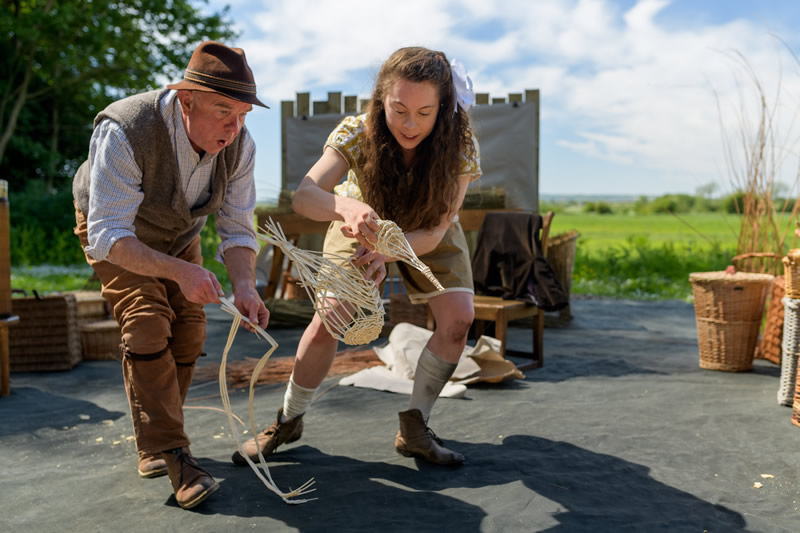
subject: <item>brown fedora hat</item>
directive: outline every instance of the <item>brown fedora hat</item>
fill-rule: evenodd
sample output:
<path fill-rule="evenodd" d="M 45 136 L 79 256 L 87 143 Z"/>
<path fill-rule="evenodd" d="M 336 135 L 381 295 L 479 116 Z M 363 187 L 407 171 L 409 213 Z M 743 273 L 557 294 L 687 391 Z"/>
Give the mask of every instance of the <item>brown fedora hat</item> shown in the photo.
<path fill-rule="evenodd" d="M 184 79 L 177 83 L 166 86 L 170 89 L 177 90 L 183 89 L 215 92 L 239 101 L 269 108 L 256 97 L 256 86 L 253 74 L 247 63 L 244 51 L 239 48 L 232 48 L 215 41 L 207 41 L 200 44 L 194 51 L 184 74 Z"/>

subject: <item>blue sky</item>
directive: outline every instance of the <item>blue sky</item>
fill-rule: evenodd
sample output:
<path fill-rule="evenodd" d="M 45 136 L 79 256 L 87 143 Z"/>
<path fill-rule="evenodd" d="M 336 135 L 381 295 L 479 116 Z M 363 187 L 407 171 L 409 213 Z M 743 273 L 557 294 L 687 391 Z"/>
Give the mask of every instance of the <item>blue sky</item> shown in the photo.
<path fill-rule="evenodd" d="M 311 92 L 312 100 L 326 100 L 328 90 L 367 97 L 381 62 L 400 46 L 419 45 L 440 50 L 466 65 L 477 91 L 496 96 L 537 88 L 541 95 L 540 194 L 635 194 L 694 193 L 699 187 L 715 183 L 717 195 L 730 192 L 747 163 L 742 154 L 755 129 L 757 96 L 736 53 L 746 58 L 764 88 L 770 108 L 775 108 L 775 173 L 790 186 L 797 172 L 800 131 L 800 65 L 783 43 L 800 56 L 800 37 L 796 29 L 800 14 L 799 0 L 508 0 L 502 1 L 470 0 L 336 0 L 210 0 L 207 9 L 218 10 L 227 5 L 240 37 L 232 44 L 244 48 L 256 77 L 260 97 L 272 110 L 255 109 L 246 120 L 257 144 L 256 183 L 259 201 L 277 197 L 280 186 L 280 100 L 294 100 L 296 92 Z M 728 139 L 731 152 L 725 151 L 723 139 Z"/>

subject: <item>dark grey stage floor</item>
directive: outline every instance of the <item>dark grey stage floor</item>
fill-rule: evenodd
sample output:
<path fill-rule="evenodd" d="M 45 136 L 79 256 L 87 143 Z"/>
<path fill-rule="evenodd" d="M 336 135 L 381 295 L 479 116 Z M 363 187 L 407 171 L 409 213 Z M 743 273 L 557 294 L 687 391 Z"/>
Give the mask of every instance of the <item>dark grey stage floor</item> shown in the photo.
<path fill-rule="evenodd" d="M 407 396 L 336 385 L 317 400 L 307 414 L 304 438 L 282 449 L 270 462 L 271 474 L 280 488 L 296 487 L 312 476 L 316 478 L 316 502 L 289 506 L 267 490 L 249 469 L 234 466 L 228 461 L 234 446 L 226 416 L 213 409 L 187 409 L 186 424 L 194 453 L 221 484 L 219 492 L 193 512 L 176 506 L 167 477 L 145 480 L 137 477 L 132 431 L 118 362 L 83 362 L 70 372 L 11 374 L 11 397 L 0 398 L 0 532 L 35 531 L 385 531 L 527 532 L 532 531 L 800 531 L 798 468 L 800 464 L 800 429 L 791 424 L 791 408 L 777 406 L 778 366 L 758 360 L 752 372 L 735 374 L 699 369 L 693 308 L 688 303 L 578 300 L 572 305 L 575 318 L 568 328 L 545 330 L 545 366 L 510 384 L 470 386 L 464 399 L 439 400 L 430 422 L 435 431 L 468 459 L 460 468 L 436 467 L 396 455 L 392 445 L 397 426 L 397 412 L 406 409 Z M 218 361 L 230 324 L 229 316 L 210 306 L 208 360 Z M 256 390 L 256 416 L 265 424 L 271 421 L 281 401 L 284 385 L 268 385 Z M 187 406 L 222 407 L 216 382 L 193 383 Z M 237 338 L 233 357 L 259 357 L 267 346 L 243 331 Z M 270 330 L 280 345 L 276 356 L 293 355 L 300 329 Z M 232 392 L 234 411 L 246 420 L 247 392 Z M 530 340 L 530 330 L 512 330 L 511 345 L 523 349 Z"/>

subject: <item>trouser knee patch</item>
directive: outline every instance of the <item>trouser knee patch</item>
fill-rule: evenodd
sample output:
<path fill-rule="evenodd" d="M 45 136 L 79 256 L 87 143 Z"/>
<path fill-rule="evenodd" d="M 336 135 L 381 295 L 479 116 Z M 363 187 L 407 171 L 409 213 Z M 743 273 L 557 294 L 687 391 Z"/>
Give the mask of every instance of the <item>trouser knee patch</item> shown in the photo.
<path fill-rule="evenodd" d="M 135 353 L 129 350 L 124 344 L 122 347 L 123 355 L 129 359 L 133 361 L 152 361 L 156 360 L 160 358 L 165 354 L 170 349 L 167 347 L 157 352 L 146 354 L 141 354 Z"/>

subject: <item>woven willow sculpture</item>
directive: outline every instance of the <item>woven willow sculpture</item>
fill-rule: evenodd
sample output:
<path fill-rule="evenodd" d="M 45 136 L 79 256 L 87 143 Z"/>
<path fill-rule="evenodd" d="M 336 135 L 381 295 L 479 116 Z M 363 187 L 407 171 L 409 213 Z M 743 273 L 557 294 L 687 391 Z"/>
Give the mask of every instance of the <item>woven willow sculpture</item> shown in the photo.
<path fill-rule="evenodd" d="M 429 279 L 436 289 L 440 291 L 444 291 L 444 288 L 433 274 L 428 266 L 423 263 L 416 255 L 410 246 L 403 232 L 395 222 L 388 220 L 378 220 L 377 222 L 380 228 L 377 234 L 377 239 L 375 246 L 376 251 L 387 256 L 397 258 L 410 265 L 418 270 Z"/>
<path fill-rule="evenodd" d="M 270 218 L 258 235 L 263 240 L 281 249 L 297 268 L 301 282 L 328 332 L 335 338 L 351 345 L 359 345 L 366 344 L 378 338 L 384 323 L 384 308 L 377 286 L 363 277 L 363 270 L 353 267 L 349 259 L 335 254 L 304 250 L 296 247 L 287 240 L 280 226 Z"/>
<path fill-rule="evenodd" d="M 226 374 L 227 357 L 241 322 L 244 321 L 252 326 L 258 336 L 266 340 L 271 346 L 258 362 L 253 371 L 251 378 L 249 394 L 249 415 L 250 429 L 254 437 L 258 435 L 258 431 L 255 425 L 254 410 L 254 392 L 257 379 L 271 355 L 278 346 L 274 339 L 261 328 L 242 315 L 234 305 L 224 297 L 220 297 L 222 304 L 222 309 L 234 317 L 225 348 L 224 348 L 219 371 L 220 394 L 225 412 L 228 418 L 232 433 L 236 441 L 239 452 L 266 487 L 279 496 L 287 503 L 296 504 L 303 503 L 316 499 L 291 499 L 317 490 L 310 487 L 315 483 L 313 478 L 308 481 L 298 488 L 285 493 L 278 488 L 272 478 L 264 457 L 259 448 L 259 465 L 255 464 L 244 451 L 232 410 L 228 393 Z M 259 466 L 263 469 L 266 479 L 259 470 Z"/>

